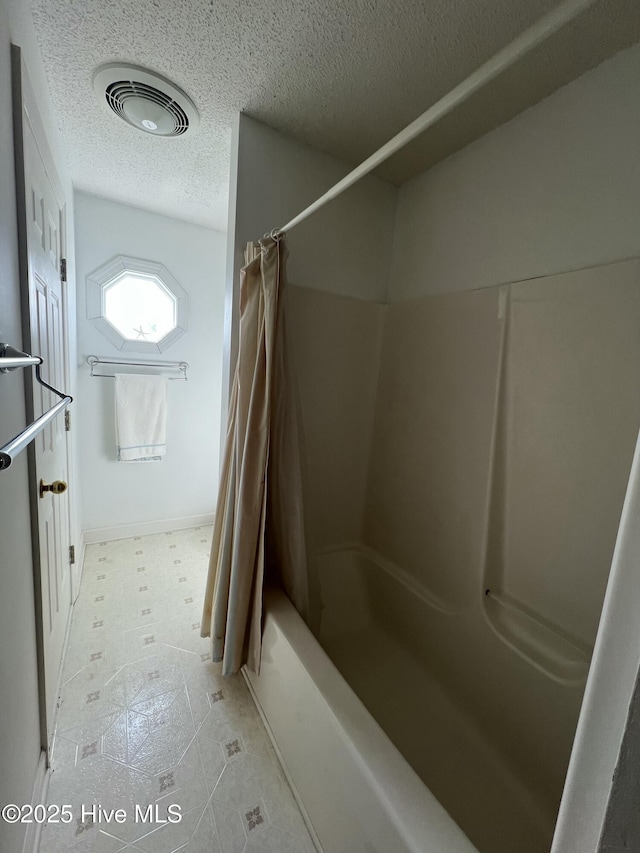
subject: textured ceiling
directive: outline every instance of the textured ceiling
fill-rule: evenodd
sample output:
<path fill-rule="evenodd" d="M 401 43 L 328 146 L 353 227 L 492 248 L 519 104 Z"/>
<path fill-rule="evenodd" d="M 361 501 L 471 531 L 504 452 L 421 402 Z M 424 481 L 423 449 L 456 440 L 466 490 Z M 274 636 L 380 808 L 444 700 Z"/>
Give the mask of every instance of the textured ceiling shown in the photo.
<path fill-rule="evenodd" d="M 33 16 L 74 184 L 78 189 L 222 229 L 226 228 L 230 127 L 234 114 L 242 110 L 274 127 L 355 164 L 366 157 L 554 5 L 554 0 L 262 0 L 32 0 Z M 390 161 L 379 172 L 397 183 L 405 180 L 521 111 L 616 51 L 640 40 L 640 0 L 599 0 L 592 9 Z M 198 127 L 176 140 L 147 136 L 107 113 L 98 102 L 91 83 L 96 67 L 117 60 L 155 69 L 183 88 L 194 101 L 202 117 Z"/>

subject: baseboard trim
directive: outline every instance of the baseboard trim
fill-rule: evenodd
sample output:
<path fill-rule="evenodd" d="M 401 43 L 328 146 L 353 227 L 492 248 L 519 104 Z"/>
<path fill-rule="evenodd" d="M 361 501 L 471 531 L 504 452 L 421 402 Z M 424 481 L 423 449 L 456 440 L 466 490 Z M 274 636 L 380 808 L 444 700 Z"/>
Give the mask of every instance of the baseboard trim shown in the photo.
<path fill-rule="evenodd" d="M 46 804 L 47 791 L 50 777 L 50 773 L 47 763 L 46 752 L 42 749 L 38 764 L 33 788 L 31 805 L 34 807 L 39 804 Z M 27 825 L 27 828 L 22 849 L 22 853 L 38 853 L 39 849 L 41 832 L 43 824 L 35 822 Z"/>
<path fill-rule="evenodd" d="M 285 762 L 283 756 L 268 720 L 246 672 L 246 668 L 242 666 L 241 673 L 260 716 L 267 733 L 297 805 L 299 809 L 308 832 L 316 849 L 317 853 L 324 853 L 324 849 L 313 826 L 303 801 L 299 794 Z"/>
<path fill-rule="evenodd" d="M 171 531 L 209 525 L 213 523 L 214 513 L 208 513 L 200 515 L 180 518 L 120 525 L 109 527 L 84 530 L 82 534 L 82 550 L 89 544 L 105 541 L 110 541 Z"/>

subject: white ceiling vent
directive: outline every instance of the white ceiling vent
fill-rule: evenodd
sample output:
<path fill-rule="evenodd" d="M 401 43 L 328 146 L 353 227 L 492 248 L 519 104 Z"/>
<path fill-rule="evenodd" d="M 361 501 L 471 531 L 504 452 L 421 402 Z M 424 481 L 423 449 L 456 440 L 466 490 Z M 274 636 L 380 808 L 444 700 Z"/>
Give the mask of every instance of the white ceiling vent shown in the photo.
<path fill-rule="evenodd" d="M 105 106 L 129 124 L 143 131 L 157 136 L 172 137 L 181 136 L 191 127 L 196 126 L 198 119 L 198 113 L 191 99 L 179 88 L 161 76 L 136 66 L 119 64 L 108 64 L 98 69 L 94 76 L 94 88 L 99 99 Z"/>

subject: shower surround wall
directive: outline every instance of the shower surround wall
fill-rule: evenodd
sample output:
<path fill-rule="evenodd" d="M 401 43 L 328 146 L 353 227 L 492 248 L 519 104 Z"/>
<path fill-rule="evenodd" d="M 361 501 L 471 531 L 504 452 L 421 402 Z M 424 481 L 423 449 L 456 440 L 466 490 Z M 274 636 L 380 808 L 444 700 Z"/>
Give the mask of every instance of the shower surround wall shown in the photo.
<path fill-rule="evenodd" d="M 288 294 L 291 359 L 295 367 L 303 449 L 305 510 L 310 576 L 322 602 L 319 637 L 329 655 L 419 775 L 483 853 L 543 853 L 549 849 L 603 599 L 640 418 L 636 365 L 640 362 L 640 261 L 629 261 L 512 285 L 430 297 L 382 306 L 292 286 Z M 363 490 L 363 451 L 369 448 L 368 481 Z M 438 755 L 444 740 L 452 751 Z"/>
<path fill-rule="evenodd" d="M 317 552 L 340 543 L 360 542 L 362 538 L 370 451 L 372 437 L 378 372 L 386 306 L 300 287 L 291 286 L 288 290 L 286 307 L 291 349 L 291 364 L 297 388 L 302 431 L 303 481 L 308 554 L 311 561 Z"/>
<path fill-rule="evenodd" d="M 477 596 L 477 580 L 482 561 L 495 393 L 503 322 L 499 319 L 500 290 L 488 290 L 394 304 L 388 306 L 379 376 L 366 505 L 363 541 L 426 586 L 436 605 L 445 610 L 460 609 L 471 604 Z"/>

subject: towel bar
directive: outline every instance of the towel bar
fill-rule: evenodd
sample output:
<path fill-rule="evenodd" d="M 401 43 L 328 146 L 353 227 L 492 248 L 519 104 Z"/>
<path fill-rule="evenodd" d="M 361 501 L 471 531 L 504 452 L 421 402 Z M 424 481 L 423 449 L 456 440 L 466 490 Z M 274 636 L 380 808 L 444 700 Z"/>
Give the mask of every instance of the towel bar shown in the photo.
<path fill-rule="evenodd" d="M 94 367 L 99 364 L 105 364 L 129 367 L 129 366 L 136 367 L 157 368 L 167 370 L 179 370 L 184 374 L 180 377 L 168 377 L 170 381 L 188 381 L 187 371 L 189 367 L 188 363 L 184 361 L 177 362 L 159 361 L 141 361 L 135 362 L 131 361 L 106 359 L 98 357 L 94 355 L 89 355 L 86 360 L 91 369 L 90 376 L 97 378 L 114 378 L 115 373 L 95 374 Z"/>
<path fill-rule="evenodd" d="M 41 374 L 42 358 L 24 353 L 5 343 L 0 343 L 0 372 L 5 373 L 20 367 L 35 366 L 36 381 L 62 399 L 22 431 L 0 449 L 0 471 L 8 468 L 14 459 L 47 425 L 51 421 L 72 402 L 72 397 L 61 392 L 43 380 Z"/>
<path fill-rule="evenodd" d="M 42 363 L 42 359 L 37 356 L 33 356 L 18 350 L 14 347 L 5 343 L 0 343 L 0 372 L 5 373 L 20 367 L 32 366 Z"/>
<path fill-rule="evenodd" d="M 51 421 L 72 402 L 71 396 L 64 396 L 62 399 L 4 446 L 0 448 L 0 471 L 9 467 L 14 459 L 47 425 Z"/>

